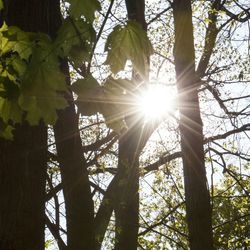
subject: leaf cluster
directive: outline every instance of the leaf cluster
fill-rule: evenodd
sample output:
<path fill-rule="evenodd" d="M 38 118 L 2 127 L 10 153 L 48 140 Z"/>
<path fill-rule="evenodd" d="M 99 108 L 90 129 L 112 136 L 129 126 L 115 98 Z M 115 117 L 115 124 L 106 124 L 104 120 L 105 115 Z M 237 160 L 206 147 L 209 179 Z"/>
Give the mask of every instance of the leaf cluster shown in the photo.
<path fill-rule="evenodd" d="M 27 120 L 32 125 L 37 125 L 42 118 L 46 124 L 53 124 L 56 120 L 56 110 L 64 108 L 67 104 L 65 99 L 58 92 L 66 90 L 65 78 L 60 69 L 60 64 L 58 56 L 54 51 L 54 44 L 50 38 L 45 34 L 24 32 L 15 26 L 9 27 L 5 24 L 0 28 L 0 57 L 1 55 L 0 68 L 1 73 L 0 82 L 0 117 L 5 124 L 12 123 L 10 124 L 20 123 L 23 118 Z"/>

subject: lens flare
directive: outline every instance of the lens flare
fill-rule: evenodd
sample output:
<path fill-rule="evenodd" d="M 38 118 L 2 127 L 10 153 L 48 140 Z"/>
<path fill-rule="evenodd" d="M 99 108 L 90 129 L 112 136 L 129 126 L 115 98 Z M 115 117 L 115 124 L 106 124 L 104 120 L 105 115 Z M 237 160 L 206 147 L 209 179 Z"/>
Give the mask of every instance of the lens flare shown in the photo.
<path fill-rule="evenodd" d="M 138 105 L 140 113 L 142 113 L 147 120 L 163 119 L 165 117 L 174 111 L 174 105 L 175 107 L 174 98 L 174 93 L 166 86 L 162 84 L 149 84 L 146 89 L 141 92 L 139 97 L 138 98 Z"/>

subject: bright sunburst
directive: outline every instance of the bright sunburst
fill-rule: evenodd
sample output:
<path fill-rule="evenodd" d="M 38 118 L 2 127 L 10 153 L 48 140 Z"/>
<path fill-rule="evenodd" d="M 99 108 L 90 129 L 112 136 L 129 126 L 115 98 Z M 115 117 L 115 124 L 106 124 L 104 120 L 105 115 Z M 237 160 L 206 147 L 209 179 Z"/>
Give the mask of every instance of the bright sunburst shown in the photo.
<path fill-rule="evenodd" d="M 144 116 L 147 120 L 152 120 L 161 119 L 163 118 L 170 113 L 174 111 L 175 102 L 174 99 L 174 95 L 172 91 L 166 86 L 162 84 L 149 84 L 147 88 L 143 91 L 140 94 L 137 101 L 138 102 L 139 110 Z"/>

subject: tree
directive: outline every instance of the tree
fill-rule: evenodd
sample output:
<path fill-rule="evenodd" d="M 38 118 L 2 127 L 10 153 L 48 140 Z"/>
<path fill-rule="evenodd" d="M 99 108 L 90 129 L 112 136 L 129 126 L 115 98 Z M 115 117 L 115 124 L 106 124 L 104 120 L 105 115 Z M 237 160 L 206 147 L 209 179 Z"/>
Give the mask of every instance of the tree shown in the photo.
<path fill-rule="evenodd" d="M 198 88 L 200 84 L 195 71 L 195 56 L 193 32 L 192 18 L 191 1 L 173 1 L 173 10 L 175 30 L 175 41 L 174 54 L 178 93 L 181 97 L 180 104 L 180 123 L 181 145 L 184 173 L 185 193 L 187 213 L 187 219 L 189 230 L 190 249 L 213 249 L 212 223 L 209 193 L 206 177 L 203 143 L 203 139 L 202 122 L 200 112 L 198 93 Z"/>
<path fill-rule="evenodd" d="M 45 198 L 45 191 L 47 156 L 47 130 L 45 124 L 41 121 L 37 126 L 30 126 L 22 117 L 15 114 L 15 104 L 11 103 L 18 90 L 8 78 L 8 71 L 12 70 L 8 62 L 19 60 L 14 53 L 11 53 L 11 41 L 5 42 L 2 35 L 1 54 L 2 60 L 6 60 L 5 68 L 1 63 L 1 87 L 6 84 L 6 92 L 11 93 L 5 100 L 1 94 L 1 112 L 3 112 L 1 118 L 1 123 L 9 119 L 8 115 L 15 117 L 20 122 L 15 127 L 12 141 L 1 139 L 0 143 L 1 153 L 1 190 L 0 197 L 1 201 L 0 220 L 0 245 L 2 249 L 43 249 L 44 243 L 44 231 L 45 225 L 44 220 Z M 25 4 L 18 1 L 4 1 L 5 8 L 1 15 L 1 23 L 5 22 L 9 26 L 16 25 L 25 31 L 34 32 L 43 32 L 51 35 L 55 35 L 56 25 L 50 26 L 50 21 L 52 20 L 58 4 L 47 1 L 26 1 Z M 12 35 L 22 36 L 21 32 L 16 35 L 14 31 Z M 14 72 L 22 69 L 14 67 Z M 24 60 L 24 54 L 19 56 Z M 2 32 L 5 31 L 3 25 Z M 48 21 L 41 21 L 43 19 Z"/>
<path fill-rule="evenodd" d="M 129 1 L 67 0 L 53 3 L 53 11 L 48 10 L 49 28 L 40 32 L 27 33 L 22 25 L 23 15 L 21 20 L 15 19 L 19 28 L 3 25 L 0 31 L 1 41 L 0 115 L 1 119 L 1 144 L 10 146 L 4 148 L 3 166 L 12 166 L 10 170 L 1 166 L 1 180 L 9 180 L 10 184 L 17 178 L 38 187 L 30 197 L 27 187 L 24 192 L 28 199 L 21 206 L 40 204 L 37 218 L 40 222 L 32 241 L 21 244 L 38 244 L 41 250 L 44 241 L 42 216 L 45 216 L 46 228 L 45 246 L 50 249 L 50 244 L 56 244 L 59 249 L 81 250 L 86 249 L 152 249 L 156 247 L 163 249 L 213 249 L 213 240 L 216 248 L 246 246 L 249 238 L 247 204 L 249 193 L 247 161 L 249 157 L 246 141 L 249 125 L 247 118 L 249 114 L 247 82 L 248 78 L 246 66 L 250 63 L 245 54 L 247 41 L 241 29 L 249 19 L 249 5 L 239 1 L 169 1 L 164 4 L 160 2 Z M 153 81 L 162 82 L 171 94 L 164 99 L 172 99 L 178 91 L 179 107 L 166 102 L 161 106 L 170 106 L 160 118 L 149 118 L 140 108 L 142 96 L 149 92 L 152 98 L 147 100 L 153 107 L 158 98 L 153 96 Z M 45 128 L 38 133 L 44 146 L 39 158 L 35 153 L 30 160 L 35 168 L 23 161 L 23 157 L 11 157 L 12 152 L 34 149 L 33 140 L 24 138 L 28 148 L 19 146 L 27 131 L 32 131 L 38 127 Z M 41 171 L 35 183 L 17 164 Z M 2 215 L 16 205 L 6 200 L 6 206 L 1 207 Z M 1 236 L 13 238 L 13 234 L 4 232 L 1 224 Z M 22 129 L 18 138 L 20 123 L 25 125 L 27 130 Z M 4 12 L 12 16 L 15 12 L 8 12 L 5 3 Z M 17 198 L 22 194 L 12 186 Z M 230 231 L 228 225 L 236 225 L 236 229 Z M 3 217 L 6 224 L 11 221 L 7 217 Z M 244 45 L 238 50 L 239 40 Z M 209 188 L 206 179 L 210 175 Z M 7 196 L 1 190 L 4 201 Z M 46 136 L 47 125 L 49 134 L 48 140 Z M 8 190 L 3 181 L 3 190 Z M 32 225 L 22 220 L 23 225 Z M 12 141 L 5 140 L 13 135 Z M 47 182 L 45 196 L 45 179 Z M 229 230 L 233 236 L 229 237 Z"/>

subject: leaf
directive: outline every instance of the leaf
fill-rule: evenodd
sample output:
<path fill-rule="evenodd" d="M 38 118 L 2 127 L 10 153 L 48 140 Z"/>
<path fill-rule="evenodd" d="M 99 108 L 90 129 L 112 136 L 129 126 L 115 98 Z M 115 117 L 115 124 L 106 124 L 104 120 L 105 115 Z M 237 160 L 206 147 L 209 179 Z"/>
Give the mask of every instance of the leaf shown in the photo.
<path fill-rule="evenodd" d="M 25 32 L 19 29 L 18 27 L 12 26 L 9 27 L 4 23 L 0 30 L 0 39 L 1 37 L 0 48 L 1 54 L 4 54 L 10 51 L 17 52 L 19 55 L 21 59 L 26 59 L 27 61 L 30 55 L 31 55 L 32 47 L 32 43 L 30 39 L 30 34 L 32 33 Z"/>
<path fill-rule="evenodd" d="M 3 1 L 1 0 L 0 1 L 0 9 L 1 11 L 4 7 Z"/>
<path fill-rule="evenodd" d="M 24 32 L 19 29 L 16 30 L 17 40 L 13 47 L 13 51 L 18 53 L 21 59 L 23 59 L 28 60 L 32 52 L 32 45 L 33 45 L 31 41 L 29 36 L 30 34 L 26 32 Z"/>
<path fill-rule="evenodd" d="M 74 92 L 78 95 L 77 102 L 76 102 L 79 112 L 83 115 L 90 116 L 95 114 L 100 110 L 99 106 L 102 105 L 101 100 L 101 94 L 102 90 L 99 84 L 95 78 L 91 75 L 90 75 L 84 79 L 80 79 L 73 83 L 71 87 Z"/>
<path fill-rule="evenodd" d="M 0 97 L 0 111 L 2 120 L 6 123 L 8 123 L 10 120 L 16 123 L 22 122 L 21 121 L 21 119 L 23 111 L 21 109 L 16 100 L 10 100 L 3 98 Z"/>
<path fill-rule="evenodd" d="M 5 139 L 7 140 L 11 140 L 13 139 L 13 135 L 12 132 L 14 128 L 11 126 L 5 123 L 0 119 L 0 137 Z"/>
<path fill-rule="evenodd" d="M 95 17 L 95 11 L 97 11 L 101 9 L 101 6 L 99 1 L 97 0 L 68 0 L 66 1 L 70 3 L 69 13 L 71 17 L 77 18 L 81 17 L 83 15 L 86 19 L 88 21 L 92 23 Z"/>
<path fill-rule="evenodd" d="M 103 90 L 104 88 L 104 95 L 103 99 L 105 100 L 104 104 L 100 107 L 100 111 L 103 115 L 107 124 L 108 128 L 109 127 L 119 134 L 122 130 L 127 128 L 124 118 L 125 115 L 128 114 L 128 108 L 130 105 L 128 102 L 127 98 L 126 91 L 127 90 L 131 88 L 131 81 L 124 79 L 118 79 L 108 78 L 104 85 Z"/>
<path fill-rule="evenodd" d="M 10 121 L 14 122 L 12 123 L 17 123 L 21 121 L 22 113 L 23 113 L 17 101 L 19 93 L 19 88 L 15 83 L 11 81 L 7 78 L 1 77 L 0 80 L 0 116 L 3 121 L 3 122 L 7 123 Z"/>
<path fill-rule="evenodd" d="M 13 48 L 14 44 L 14 42 L 13 41 L 9 41 L 8 37 L 7 39 L 6 37 L 6 33 L 8 30 L 8 25 L 7 27 L 6 23 L 3 23 L 2 27 L 0 29 L 0 56 L 8 52 Z"/>
<path fill-rule="evenodd" d="M 12 55 L 10 59 L 9 58 L 11 64 L 13 68 L 17 74 L 18 76 L 22 76 L 24 73 L 27 67 L 27 65 L 24 60 L 23 60 L 18 56 L 14 54 L 15 55 Z"/>
<path fill-rule="evenodd" d="M 110 104 L 106 104 L 102 106 L 101 112 L 103 115 L 105 119 L 105 121 L 108 127 L 112 129 L 118 134 L 120 134 L 123 129 L 127 129 L 126 123 L 125 123 L 123 114 L 119 114 L 119 109 L 117 109 L 117 106 Z"/>
<path fill-rule="evenodd" d="M 121 25 L 116 26 L 109 36 L 105 45 L 105 49 L 108 53 L 108 55 L 105 63 L 110 65 L 111 71 L 115 74 L 124 69 L 127 60 L 131 60 L 136 70 L 143 73 L 145 72 L 145 67 L 147 58 L 153 51 L 152 46 L 147 36 L 145 31 L 143 29 L 137 22 L 133 21 L 128 21 L 127 26 L 119 26 Z"/>
<path fill-rule="evenodd" d="M 36 45 L 33 49 L 31 60 L 21 80 L 20 89 L 21 93 L 18 99 L 19 104 L 23 110 L 27 111 L 27 119 L 31 125 L 35 125 L 39 123 L 40 119 L 44 120 L 46 124 L 54 124 L 57 118 L 56 110 L 65 108 L 67 104 L 61 92 L 66 90 L 65 76 L 62 73 L 59 66 L 59 62 L 57 56 L 53 52 L 53 45 L 50 40 L 49 37 L 43 34 L 38 34 L 36 41 Z"/>
<path fill-rule="evenodd" d="M 88 23 L 81 19 L 77 20 L 70 18 L 64 19 L 64 21 L 60 29 L 59 29 L 57 38 L 55 42 L 55 47 L 60 50 L 59 53 L 63 57 L 67 57 L 71 60 L 77 65 L 83 61 L 89 61 L 91 52 L 96 36 L 95 31 L 92 26 Z"/>
<path fill-rule="evenodd" d="M 124 101 L 125 100 L 124 87 L 126 84 L 129 85 L 130 81 L 123 79 L 117 80 L 110 78 L 105 82 L 104 86 L 100 86 L 96 79 L 91 75 L 83 79 L 78 80 L 72 84 L 72 89 L 78 96 L 76 103 L 79 111 L 83 115 L 90 116 L 100 112 L 104 117 L 107 125 L 112 129 L 118 133 L 120 133 L 122 129 L 126 128 L 126 124 L 124 120 L 124 116 L 127 105 Z"/>

